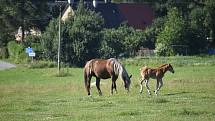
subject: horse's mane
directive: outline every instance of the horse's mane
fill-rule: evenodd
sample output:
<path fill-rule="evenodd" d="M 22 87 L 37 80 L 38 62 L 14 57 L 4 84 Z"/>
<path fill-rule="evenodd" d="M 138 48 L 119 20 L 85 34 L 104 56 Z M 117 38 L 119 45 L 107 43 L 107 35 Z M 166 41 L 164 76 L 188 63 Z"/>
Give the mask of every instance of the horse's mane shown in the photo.
<path fill-rule="evenodd" d="M 113 65 L 113 70 L 115 74 L 120 76 L 121 80 L 125 80 L 122 78 L 126 76 L 127 77 L 129 77 L 127 72 L 123 65 L 119 62 L 118 63 L 117 59 L 113 58 L 108 59 L 111 61 L 112 61 Z"/>
<path fill-rule="evenodd" d="M 120 63 L 114 58 L 110 58 L 109 60 L 113 65 L 113 70 L 116 75 L 120 75 L 120 74 L 122 71 L 122 67 L 121 63 Z"/>
<path fill-rule="evenodd" d="M 169 65 L 167 64 L 163 64 L 158 67 L 159 68 L 164 68 L 162 67 Z"/>

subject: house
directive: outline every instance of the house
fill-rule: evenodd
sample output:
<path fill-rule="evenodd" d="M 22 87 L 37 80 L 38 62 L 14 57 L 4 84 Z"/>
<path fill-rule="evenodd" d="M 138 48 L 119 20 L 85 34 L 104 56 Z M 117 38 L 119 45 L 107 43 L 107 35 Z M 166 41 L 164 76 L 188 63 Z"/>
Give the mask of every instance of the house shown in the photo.
<path fill-rule="evenodd" d="M 37 28 L 33 27 L 29 30 L 25 30 L 24 35 L 24 39 L 29 35 L 37 36 L 41 36 L 41 31 Z M 16 34 L 15 33 L 15 38 L 17 42 L 21 42 L 22 40 L 22 27 L 20 26 Z"/>
<path fill-rule="evenodd" d="M 129 3 L 112 3 L 111 0 L 85 0 L 85 5 L 90 9 L 100 13 L 103 17 L 105 21 L 105 27 L 108 28 L 115 28 L 119 26 L 120 26 L 121 23 L 126 22 L 127 22 L 129 26 L 133 27 L 136 29 L 144 29 L 148 26 L 152 24 L 154 17 L 154 12 L 152 8 L 148 5 L 147 4 Z M 68 18 L 69 12 L 73 13 L 70 15 L 74 15 L 74 9 L 76 9 L 77 8 L 78 0 L 72 0 L 72 2 L 69 0 L 70 2 L 70 4 L 66 9 L 62 16 L 62 20 L 64 21 Z"/>

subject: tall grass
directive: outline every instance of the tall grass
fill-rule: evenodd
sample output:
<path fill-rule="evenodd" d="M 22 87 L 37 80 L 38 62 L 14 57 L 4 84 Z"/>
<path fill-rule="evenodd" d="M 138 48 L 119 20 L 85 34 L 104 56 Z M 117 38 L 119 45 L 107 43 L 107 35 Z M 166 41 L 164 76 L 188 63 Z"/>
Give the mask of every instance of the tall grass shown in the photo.
<path fill-rule="evenodd" d="M 215 65 L 215 56 L 211 56 L 205 55 L 203 56 L 180 56 L 164 57 L 155 57 L 157 56 L 149 57 L 138 57 L 127 59 L 122 59 L 122 62 L 129 65 L 143 66 L 144 65 L 157 66 L 164 63 L 170 63 L 174 65 L 175 66 L 195 66 L 206 65 L 210 66 L 211 65 Z"/>

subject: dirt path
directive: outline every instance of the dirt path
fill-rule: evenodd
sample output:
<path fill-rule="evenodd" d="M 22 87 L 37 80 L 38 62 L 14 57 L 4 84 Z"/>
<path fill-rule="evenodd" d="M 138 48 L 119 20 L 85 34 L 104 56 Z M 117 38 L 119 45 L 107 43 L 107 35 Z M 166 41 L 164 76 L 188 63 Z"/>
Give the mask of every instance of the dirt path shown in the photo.
<path fill-rule="evenodd" d="M 0 70 L 8 69 L 11 68 L 15 68 L 16 66 L 16 65 L 8 63 L 9 62 L 5 62 L 0 60 Z"/>

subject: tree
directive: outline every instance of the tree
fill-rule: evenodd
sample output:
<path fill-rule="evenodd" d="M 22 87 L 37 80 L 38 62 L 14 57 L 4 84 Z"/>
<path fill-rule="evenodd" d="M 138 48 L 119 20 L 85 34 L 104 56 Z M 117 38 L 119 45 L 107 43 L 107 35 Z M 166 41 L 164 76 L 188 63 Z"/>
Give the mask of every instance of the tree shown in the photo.
<path fill-rule="evenodd" d="M 164 29 L 158 34 L 156 42 L 156 51 L 158 55 L 168 56 L 177 54 L 178 53 L 176 49 L 172 47 L 174 46 L 172 45 L 187 45 L 186 40 L 184 40 L 185 33 L 186 29 L 185 26 L 185 22 L 179 12 L 177 8 L 172 8 L 168 13 L 167 17 L 167 21 L 164 24 Z"/>
<path fill-rule="evenodd" d="M 121 53 L 125 51 L 125 48 L 122 42 L 122 41 L 124 38 L 124 33 L 113 28 L 114 29 L 104 29 L 102 32 L 102 36 L 103 34 L 101 41 L 101 45 L 99 50 L 101 58 L 109 58 L 113 57 L 117 58 L 119 55 Z"/>
<path fill-rule="evenodd" d="M 100 50 L 100 54 L 102 58 L 107 58 L 114 57 L 116 58 L 121 57 L 125 57 L 133 55 L 139 48 L 141 43 L 143 43 L 146 41 L 144 32 L 141 30 L 135 30 L 134 28 L 130 27 L 128 27 L 124 22 L 121 26 L 115 29 L 104 29 L 102 32 L 103 38 L 101 44 Z"/>
<path fill-rule="evenodd" d="M 154 49 L 155 47 L 155 45 L 156 39 L 159 33 L 163 30 L 165 21 L 166 21 L 166 18 L 164 17 L 159 17 L 155 19 L 151 26 L 147 27 L 144 31 L 145 39 L 144 37 L 145 41 L 143 41 L 139 44 L 141 44 L 140 46 L 147 48 Z"/>
<path fill-rule="evenodd" d="M 201 7 L 197 7 L 193 9 L 192 9 L 189 15 L 190 22 L 189 20 L 188 24 L 189 22 L 189 26 L 187 28 L 188 30 L 186 36 L 186 40 L 188 40 L 188 45 L 190 49 L 190 51 L 189 49 L 190 54 L 198 54 L 200 53 L 207 48 L 207 42 L 206 37 L 207 39 L 207 33 L 209 30 L 205 25 L 206 11 Z"/>
<path fill-rule="evenodd" d="M 205 24 L 207 25 L 205 25 L 208 29 L 209 27 L 209 31 L 207 35 L 208 36 L 211 38 L 211 42 L 210 44 L 212 45 L 209 45 L 213 48 L 215 48 L 215 22 L 214 24 L 215 18 L 215 1 L 213 0 L 207 0 L 205 2 L 205 4 L 206 14 L 207 12 L 206 17 Z"/>
<path fill-rule="evenodd" d="M 47 28 L 46 27 L 46 31 L 42 34 L 41 41 L 41 45 L 43 49 L 43 53 L 44 59 L 51 60 L 52 60 L 52 61 L 57 59 L 57 55 L 58 41 L 58 19 L 52 19 L 49 24 Z"/>
<path fill-rule="evenodd" d="M 5 41 L 5 36 L 14 36 L 13 33 L 21 26 L 23 30 L 22 33 L 22 37 L 25 37 L 24 36 L 24 30 L 28 30 L 31 26 L 41 25 L 44 21 L 44 17 L 46 17 L 48 9 L 46 2 L 48 2 L 46 0 L 40 1 L 22 0 L 1 0 L 0 3 L 0 22 L 1 34 L 2 32 L 4 33 L 0 35 L 1 36 L 0 41 Z M 22 38 L 23 41 L 24 38 Z"/>
<path fill-rule="evenodd" d="M 70 62 L 73 64 L 80 66 L 84 65 L 86 61 L 92 58 L 98 57 L 98 49 L 100 45 L 100 31 L 102 30 L 104 22 L 104 20 L 100 15 L 100 14 L 94 12 L 89 9 L 84 7 L 84 5 L 83 1 L 80 1 L 77 10 L 75 11 L 75 15 L 69 19 L 68 18 L 67 28 L 69 39 L 71 45 L 70 46 L 73 52 L 73 55 L 70 55 Z"/>

